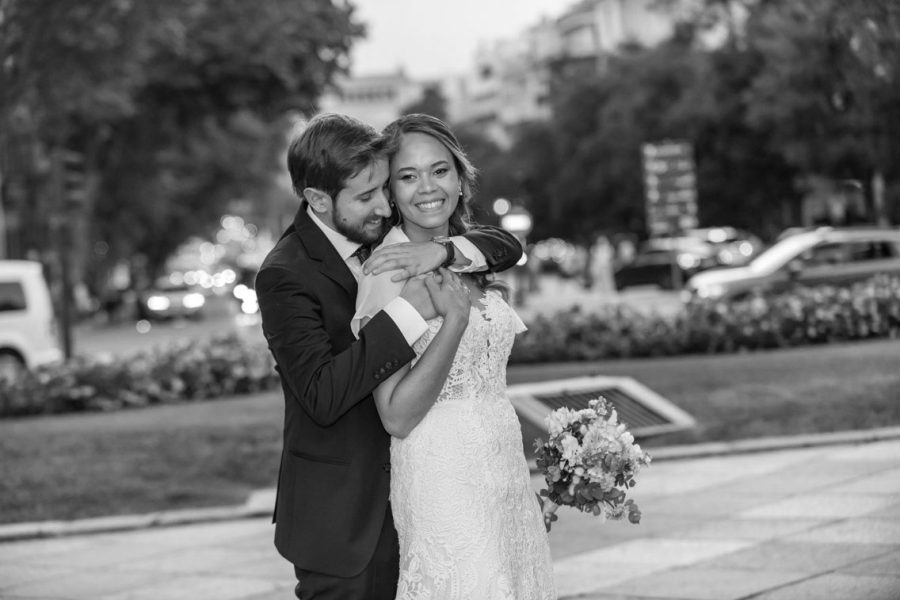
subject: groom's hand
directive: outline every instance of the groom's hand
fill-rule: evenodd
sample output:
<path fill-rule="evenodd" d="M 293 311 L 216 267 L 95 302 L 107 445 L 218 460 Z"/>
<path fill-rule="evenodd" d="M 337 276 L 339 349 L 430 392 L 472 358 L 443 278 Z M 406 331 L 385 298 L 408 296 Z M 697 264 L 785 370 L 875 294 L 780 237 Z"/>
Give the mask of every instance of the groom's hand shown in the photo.
<path fill-rule="evenodd" d="M 545 527 L 547 532 L 550 532 L 552 527 L 552 523 L 558 519 L 558 517 L 555 513 L 559 506 L 548 499 L 546 501 L 540 494 L 536 494 L 540 506 Z"/>
<path fill-rule="evenodd" d="M 388 271 L 399 270 L 391 277 L 392 281 L 398 282 L 436 270 L 447 259 L 447 251 L 439 244 L 429 241 L 427 242 L 405 242 L 381 247 L 372 254 L 363 266 L 363 273 L 368 274 L 378 274 Z"/>
<path fill-rule="evenodd" d="M 430 293 L 424 283 L 424 278 L 432 276 L 430 275 L 408 278 L 399 295 L 412 305 L 415 310 L 426 320 L 432 319 L 437 316 L 437 312 L 433 304 Z"/>

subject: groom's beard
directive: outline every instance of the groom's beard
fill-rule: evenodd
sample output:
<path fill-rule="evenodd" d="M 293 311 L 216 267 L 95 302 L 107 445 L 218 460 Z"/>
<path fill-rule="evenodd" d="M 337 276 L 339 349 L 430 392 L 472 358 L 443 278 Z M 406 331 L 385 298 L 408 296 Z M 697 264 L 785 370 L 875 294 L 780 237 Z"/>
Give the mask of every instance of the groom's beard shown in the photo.
<path fill-rule="evenodd" d="M 386 225 L 386 220 L 383 218 L 378 218 L 377 224 L 373 221 L 365 221 L 357 225 L 351 225 L 343 216 L 339 211 L 335 210 L 334 217 L 335 230 L 339 233 L 345 236 L 348 240 L 361 244 L 371 245 L 380 241 L 385 233 Z"/>

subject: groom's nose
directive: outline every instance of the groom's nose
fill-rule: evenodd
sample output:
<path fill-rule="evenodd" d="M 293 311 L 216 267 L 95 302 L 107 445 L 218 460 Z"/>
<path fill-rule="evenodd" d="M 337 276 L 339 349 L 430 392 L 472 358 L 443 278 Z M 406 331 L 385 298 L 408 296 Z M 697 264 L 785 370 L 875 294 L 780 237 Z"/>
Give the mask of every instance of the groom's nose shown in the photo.
<path fill-rule="evenodd" d="M 385 218 L 390 217 L 392 212 L 387 194 L 383 191 L 378 191 L 372 202 L 376 202 L 374 212 L 379 216 Z"/>

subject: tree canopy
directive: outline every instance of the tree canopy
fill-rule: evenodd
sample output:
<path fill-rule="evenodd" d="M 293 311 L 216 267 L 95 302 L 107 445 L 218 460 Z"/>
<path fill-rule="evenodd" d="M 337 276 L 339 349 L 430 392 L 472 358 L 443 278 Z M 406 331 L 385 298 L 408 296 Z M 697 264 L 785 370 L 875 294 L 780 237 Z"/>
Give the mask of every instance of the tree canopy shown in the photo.
<path fill-rule="evenodd" d="M 502 184 L 495 194 L 518 198 L 535 216 L 534 238 L 555 236 L 584 241 L 597 232 L 645 232 L 641 143 L 670 139 L 689 140 L 694 148 L 701 224 L 742 226 L 766 237 L 774 237 L 782 228 L 799 224 L 803 181 L 812 176 L 862 181 L 873 204 L 877 204 L 879 180 L 884 181 L 885 211 L 895 222 L 900 215 L 900 104 L 900 4 L 892 0 L 800 0 L 790 3 L 764 0 L 708 0 L 690 21 L 677 26 L 671 39 L 652 49 L 629 45 L 606 58 L 603 69 L 586 76 L 583 69 L 560 69 L 552 92 L 553 116 L 549 122 L 526 124 L 517 130 L 512 148 L 490 161 L 492 171 L 520 174 Z M 703 35 L 716 27 L 727 35 L 721 43 L 710 47 Z"/>
<path fill-rule="evenodd" d="M 0 131 L 4 184 L 17 176 L 7 167 L 25 156 L 48 156 L 62 147 L 83 154 L 92 184 L 88 202 L 74 215 L 88 224 L 89 241 L 102 241 L 110 250 L 106 260 L 142 255 L 152 276 L 173 249 L 193 234 L 209 231 L 227 204 L 237 199 L 260 203 L 279 192 L 273 188 L 291 114 L 314 113 L 317 100 L 334 75 L 346 70 L 351 43 L 365 32 L 349 3 L 289 0 L 249 3 L 238 0 L 159 0 L 152 2 L 117 0 L 0 0 L 0 30 L 2 61 L 0 118 L 5 126 Z M 40 162 L 25 160 L 31 173 L 6 188 L 11 203 L 41 203 L 43 216 L 63 208 L 54 204 L 58 199 L 38 184 L 50 176 Z M 24 228 L 24 248 L 46 246 L 50 232 L 36 222 Z"/>

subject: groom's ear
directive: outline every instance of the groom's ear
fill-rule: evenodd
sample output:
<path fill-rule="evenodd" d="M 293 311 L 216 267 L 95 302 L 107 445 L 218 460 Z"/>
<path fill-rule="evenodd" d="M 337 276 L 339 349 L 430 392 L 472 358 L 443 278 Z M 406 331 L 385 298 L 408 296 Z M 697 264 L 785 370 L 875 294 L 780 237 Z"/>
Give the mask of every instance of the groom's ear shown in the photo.
<path fill-rule="evenodd" d="M 306 187 L 303 191 L 303 197 L 317 214 L 324 214 L 331 208 L 331 199 L 330 195 L 316 188 Z"/>

